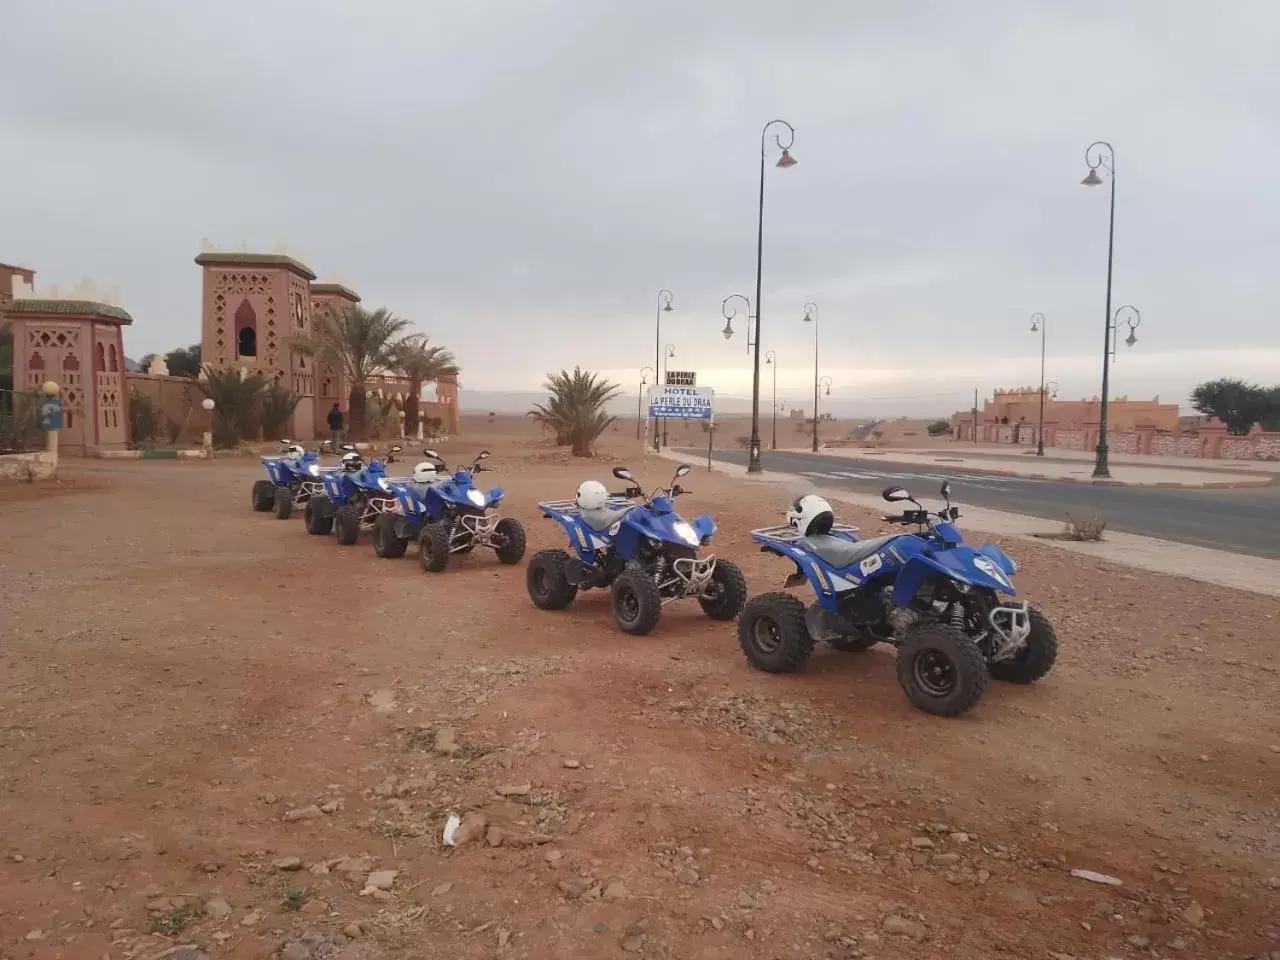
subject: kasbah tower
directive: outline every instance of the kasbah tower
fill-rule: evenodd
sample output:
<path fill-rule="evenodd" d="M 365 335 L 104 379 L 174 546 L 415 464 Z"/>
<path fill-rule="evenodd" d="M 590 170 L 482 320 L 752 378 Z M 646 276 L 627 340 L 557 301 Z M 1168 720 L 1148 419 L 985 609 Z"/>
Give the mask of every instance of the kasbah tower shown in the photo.
<path fill-rule="evenodd" d="M 311 333 L 313 318 L 326 309 L 341 309 L 361 302 L 357 293 L 338 283 L 315 283 L 316 274 L 306 265 L 281 250 L 267 254 L 215 250 L 207 243 L 195 261 L 202 269 L 202 360 L 215 368 L 232 367 L 261 372 L 291 390 L 300 398 L 288 429 L 291 438 L 311 440 L 325 432 L 325 416 L 336 401 L 345 412 L 348 405 L 348 390 L 339 371 L 333 371 L 290 348 L 290 337 Z M 457 433 L 458 389 L 456 378 L 436 384 L 436 403 L 422 404 L 426 415 L 439 417 L 446 432 Z M 407 385 L 390 376 L 368 385 L 372 392 L 402 398 Z"/>

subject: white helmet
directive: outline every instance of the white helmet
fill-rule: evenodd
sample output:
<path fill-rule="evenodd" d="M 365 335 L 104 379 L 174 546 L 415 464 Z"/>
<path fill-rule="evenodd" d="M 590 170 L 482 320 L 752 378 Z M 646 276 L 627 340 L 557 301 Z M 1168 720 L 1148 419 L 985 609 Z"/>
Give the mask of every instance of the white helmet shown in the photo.
<path fill-rule="evenodd" d="M 362 460 L 358 452 L 352 451 L 344 454 L 341 458 L 342 465 L 346 470 L 350 471 L 358 469 L 362 466 Z"/>
<path fill-rule="evenodd" d="M 608 497 L 608 492 L 605 486 L 598 481 L 588 480 L 580 484 L 577 493 L 577 504 L 581 510 L 597 510 L 605 507 Z"/>
<path fill-rule="evenodd" d="M 834 513 L 829 503 L 821 497 L 812 494 L 799 497 L 793 503 L 787 513 L 787 523 L 802 536 L 822 535 L 829 533 L 834 523 Z"/>
<path fill-rule="evenodd" d="M 299 461 L 303 459 L 305 454 L 305 450 L 301 445 L 293 444 L 286 447 L 283 452 L 285 457 L 294 461 Z"/>
<path fill-rule="evenodd" d="M 438 479 L 438 474 L 434 464 L 428 461 L 421 461 L 414 466 L 413 473 L 413 480 L 418 483 L 430 483 Z"/>

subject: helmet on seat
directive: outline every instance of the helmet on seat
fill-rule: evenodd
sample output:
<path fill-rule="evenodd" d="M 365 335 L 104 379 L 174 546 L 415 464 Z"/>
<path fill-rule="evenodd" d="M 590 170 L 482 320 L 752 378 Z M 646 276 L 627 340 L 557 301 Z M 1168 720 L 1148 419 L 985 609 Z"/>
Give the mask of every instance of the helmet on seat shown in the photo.
<path fill-rule="evenodd" d="M 581 483 L 578 489 L 576 498 L 578 507 L 583 510 L 599 510 L 607 504 L 608 492 L 605 486 L 598 481 L 589 480 Z"/>
<path fill-rule="evenodd" d="M 834 513 L 829 503 L 821 497 L 811 494 L 799 497 L 793 503 L 787 513 L 787 523 L 802 536 L 824 535 L 830 532 L 834 523 Z"/>
<path fill-rule="evenodd" d="M 284 456 L 289 459 L 295 461 L 299 461 L 303 459 L 305 454 L 305 450 L 300 444 L 293 444 L 285 447 L 283 451 Z"/>
<path fill-rule="evenodd" d="M 358 452 L 352 451 L 344 454 L 341 458 L 341 463 L 343 468 L 348 471 L 354 471 L 358 470 L 363 466 L 363 462 Z"/>
<path fill-rule="evenodd" d="M 417 483 L 430 483 L 438 479 L 438 473 L 434 464 L 428 461 L 421 461 L 414 466 L 413 473 L 413 480 Z"/>

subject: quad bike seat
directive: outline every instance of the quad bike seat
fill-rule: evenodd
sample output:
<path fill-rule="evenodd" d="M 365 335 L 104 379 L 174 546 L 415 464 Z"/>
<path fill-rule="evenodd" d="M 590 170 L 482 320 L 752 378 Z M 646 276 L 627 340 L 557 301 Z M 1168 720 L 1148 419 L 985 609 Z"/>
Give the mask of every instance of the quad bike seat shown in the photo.
<path fill-rule="evenodd" d="M 858 562 L 875 553 L 901 534 L 893 534 L 864 540 L 852 541 L 826 534 L 809 536 L 803 539 L 804 546 L 825 562 L 836 568 L 844 568 Z"/>
<path fill-rule="evenodd" d="M 607 505 L 597 509 L 580 511 L 582 518 L 589 528 L 597 532 L 605 531 L 614 524 L 618 522 L 632 510 L 636 508 L 632 505 L 617 507 Z"/>

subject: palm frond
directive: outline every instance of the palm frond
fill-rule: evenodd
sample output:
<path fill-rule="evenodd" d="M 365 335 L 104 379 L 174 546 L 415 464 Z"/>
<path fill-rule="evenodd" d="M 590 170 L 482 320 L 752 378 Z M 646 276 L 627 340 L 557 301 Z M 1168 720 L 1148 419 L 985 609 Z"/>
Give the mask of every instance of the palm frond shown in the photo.
<path fill-rule="evenodd" d="M 533 419 L 554 432 L 558 445 L 572 446 L 575 456 L 592 456 L 594 443 L 617 418 L 604 411 L 607 404 L 621 391 L 621 387 L 596 374 L 575 367 L 572 373 L 566 370 L 549 374 L 544 386 L 551 395 L 546 403 L 535 404 L 529 414 Z"/>

